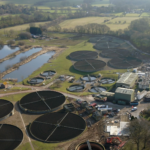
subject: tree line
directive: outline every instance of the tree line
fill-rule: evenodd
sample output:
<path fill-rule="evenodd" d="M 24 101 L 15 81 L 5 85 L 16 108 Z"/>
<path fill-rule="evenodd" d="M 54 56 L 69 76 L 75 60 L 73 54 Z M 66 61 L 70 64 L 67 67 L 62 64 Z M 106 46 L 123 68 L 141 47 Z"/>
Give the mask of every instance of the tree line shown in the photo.
<path fill-rule="evenodd" d="M 28 7 L 30 6 L 21 5 L 7 4 L 3 5 L 1 5 L 0 8 L 0 15 L 7 14 L 30 14 L 35 11 L 37 10 L 37 8 L 32 6 Z"/>
<path fill-rule="evenodd" d="M 4 28 L 17 25 L 21 25 L 26 23 L 37 22 L 50 21 L 56 18 L 53 17 L 55 16 L 51 16 L 48 14 L 37 11 L 33 13 L 31 14 L 33 15 L 22 14 L 14 16 L 11 16 L 11 15 L 7 17 L 2 17 L 0 21 L 0 29 L 3 28 Z"/>

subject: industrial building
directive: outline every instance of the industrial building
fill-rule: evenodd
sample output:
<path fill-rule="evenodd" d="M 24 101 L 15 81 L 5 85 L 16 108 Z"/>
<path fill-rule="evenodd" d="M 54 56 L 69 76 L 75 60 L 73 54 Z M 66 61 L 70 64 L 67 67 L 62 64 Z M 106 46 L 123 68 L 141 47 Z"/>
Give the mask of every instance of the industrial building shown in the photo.
<path fill-rule="evenodd" d="M 144 74 L 146 75 L 140 78 L 142 81 L 138 83 L 139 90 L 140 89 L 145 90 L 145 89 L 149 90 L 150 88 L 150 73 L 148 72 Z"/>
<path fill-rule="evenodd" d="M 133 89 L 129 89 L 123 88 L 118 87 L 115 92 L 115 102 L 119 104 L 128 104 L 133 101 L 135 100 L 135 91 Z"/>
<path fill-rule="evenodd" d="M 117 87 L 132 88 L 135 84 L 138 79 L 138 75 L 135 73 L 127 72 L 125 73 L 124 73 L 116 83 L 116 87 Z"/>
<path fill-rule="evenodd" d="M 106 97 L 107 97 L 107 101 L 113 101 L 114 97 L 115 97 L 115 93 L 111 92 L 103 91 L 102 93 L 101 91 L 101 96 Z"/>

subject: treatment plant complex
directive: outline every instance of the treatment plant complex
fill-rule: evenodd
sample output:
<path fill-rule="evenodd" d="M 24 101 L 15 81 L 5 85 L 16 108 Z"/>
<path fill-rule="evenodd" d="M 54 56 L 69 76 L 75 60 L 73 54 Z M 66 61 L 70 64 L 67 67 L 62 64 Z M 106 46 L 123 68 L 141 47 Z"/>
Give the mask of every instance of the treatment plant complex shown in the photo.
<path fill-rule="evenodd" d="M 0 103 L 0 150 L 20 150 L 25 147 L 29 150 L 39 150 L 36 148 L 40 146 L 40 150 L 96 150 L 120 150 L 127 145 L 125 144 L 128 142 L 130 133 L 129 128 L 131 120 L 139 117 L 140 112 L 147 107 L 145 102 L 150 101 L 150 94 L 149 90 L 150 84 L 150 74 L 148 69 L 149 64 L 143 62 L 142 57 L 141 59 L 135 55 L 135 50 L 132 45 L 123 39 L 106 35 L 99 35 L 101 36 L 89 37 L 89 40 L 84 43 L 79 43 L 78 47 L 72 49 L 64 46 L 56 47 L 50 47 L 44 46 L 30 57 L 16 64 L 16 67 L 11 67 L 6 71 L 0 73 L 1 80 Z M 35 71 L 29 77 L 28 73 L 23 77 L 18 76 L 19 80 L 11 78 L 12 73 L 14 76 L 19 70 L 30 62 L 35 61 L 40 56 L 44 55 L 45 59 L 49 58 L 48 62 Z M 10 58 L 4 58 L 0 60 L 4 62 Z M 40 64 L 40 59 L 38 59 L 36 63 Z M 86 44 L 92 46 L 87 48 Z M 33 67 L 31 64 L 31 69 L 28 65 L 31 71 Z M 5 76 L 10 77 L 10 78 L 5 78 Z"/>

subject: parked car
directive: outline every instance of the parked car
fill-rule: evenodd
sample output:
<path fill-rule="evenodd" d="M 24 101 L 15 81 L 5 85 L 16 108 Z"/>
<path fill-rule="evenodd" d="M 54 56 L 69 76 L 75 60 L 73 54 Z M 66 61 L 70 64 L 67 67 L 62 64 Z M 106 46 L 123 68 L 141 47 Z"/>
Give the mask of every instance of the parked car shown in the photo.
<path fill-rule="evenodd" d="M 119 123 L 119 120 L 115 120 L 114 123 Z"/>
<path fill-rule="evenodd" d="M 119 111 L 120 113 L 120 109 L 113 109 L 112 112 L 118 113 Z"/>
<path fill-rule="evenodd" d="M 97 105 L 96 108 L 106 108 L 106 105 Z"/>
<path fill-rule="evenodd" d="M 93 103 L 89 105 L 95 107 L 97 104 L 96 103 Z"/>
<path fill-rule="evenodd" d="M 132 111 L 136 111 L 137 109 L 137 107 L 134 107 L 130 110 Z"/>

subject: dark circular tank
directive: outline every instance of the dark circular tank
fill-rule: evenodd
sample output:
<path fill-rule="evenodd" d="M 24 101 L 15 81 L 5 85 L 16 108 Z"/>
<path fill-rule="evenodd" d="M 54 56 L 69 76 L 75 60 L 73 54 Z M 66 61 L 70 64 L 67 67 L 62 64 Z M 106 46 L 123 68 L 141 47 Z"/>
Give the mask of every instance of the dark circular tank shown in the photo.
<path fill-rule="evenodd" d="M 105 150 L 104 146 L 98 143 L 94 142 L 90 142 L 90 143 L 92 150 Z M 77 146 L 75 150 L 89 150 L 88 147 L 87 143 L 85 142 L 83 143 L 82 143 Z"/>

